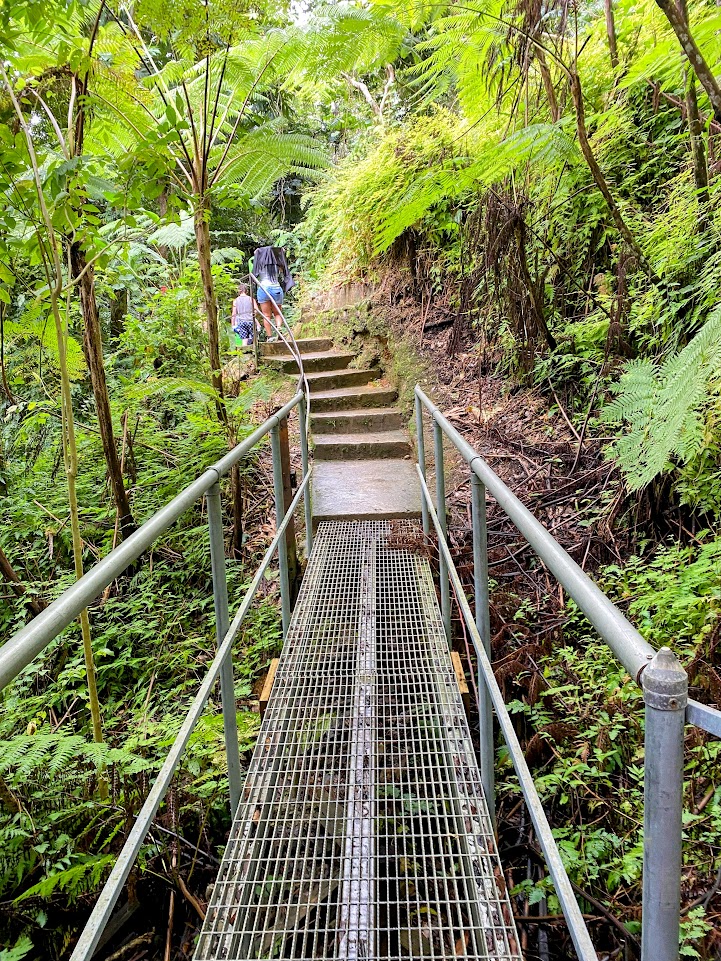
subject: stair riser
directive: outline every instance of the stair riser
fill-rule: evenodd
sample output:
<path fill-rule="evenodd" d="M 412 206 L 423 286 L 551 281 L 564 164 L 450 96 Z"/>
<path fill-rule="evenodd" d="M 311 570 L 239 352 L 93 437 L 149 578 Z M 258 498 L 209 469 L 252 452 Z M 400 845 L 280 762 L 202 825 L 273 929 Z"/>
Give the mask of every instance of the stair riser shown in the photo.
<path fill-rule="evenodd" d="M 346 443 L 340 444 L 316 444 L 314 448 L 314 459 L 319 460 L 357 460 L 403 458 L 411 453 L 410 444 L 406 442 L 396 441 L 369 444 L 365 443 L 351 444 Z"/>
<path fill-rule="evenodd" d="M 315 353 L 332 349 L 333 343 L 330 338 L 314 338 L 310 339 L 303 339 L 297 342 L 301 354 Z M 288 353 L 288 347 L 281 341 L 271 343 L 264 343 L 260 345 L 260 354 L 264 357 L 271 357 L 286 354 Z"/>
<path fill-rule="evenodd" d="M 340 354 L 327 357 L 303 359 L 303 368 L 306 373 L 336 371 L 347 369 L 349 362 L 353 359 L 353 355 L 344 355 Z M 299 369 L 295 357 L 266 357 L 265 362 L 269 365 L 280 370 L 285 373 L 294 373 Z"/>
<path fill-rule="evenodd" d="M 311 417 L 311 429 L 315 434 L 320 435 L 331 433 L 363 433 L 367 431 L 395 430 L 403 428 L 403 420 L 399 412 L 387 413 L 374 413 L 372 408 L 361 414 L 336 414 L 332 416 Z"/>
<path fill-rule="evenodd" d="M 343 411 L 359 408 L 385 407 L 391 405 L 397 398 L 397 392 L 391 389 L 381 390 L 374 389 L 367 392 L 345 396 L 327 397 L 317 397 L 312 400 L 311 408 L 314 413 L 327 413 Z"/>
<path fill-rule="evenodd" d="M 308 382 L 311 393 L 351 387 L 365 386 L 378 378 L 378 371 L 369 370 L 347 370 L 336 373 L 332 372 L 310 376 Z"/>

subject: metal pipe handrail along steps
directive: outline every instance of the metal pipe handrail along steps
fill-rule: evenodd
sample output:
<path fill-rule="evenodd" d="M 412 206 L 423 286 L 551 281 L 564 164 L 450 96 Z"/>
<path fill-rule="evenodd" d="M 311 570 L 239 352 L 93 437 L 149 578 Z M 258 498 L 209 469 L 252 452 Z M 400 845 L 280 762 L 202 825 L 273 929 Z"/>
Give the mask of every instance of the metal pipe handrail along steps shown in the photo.
<path fill-rule="evenodd" d="M 524 538 L 586 616 L 613 653 L 644 692 L 645 713 L 644 834 L 642 912 L 642 961 L 679 961 L 680 889 L 682 862 L 682 824 L 684 723 L 690 723 L 721 737 L 721 710 L 687 699 L 688 675 L 668 647 L 656 652 L 626 618 L 512 492 L 416 384 L 415 401 L 419 477 L 422 494 L 422 522 L 425 535 L 430 534 L 431 520 L 438 538 L 441 605 L 449 643 L 451 619 L 451 585 L 473 643 L 478 665 L 478 702 L 482 780 L 489 810 L 494 811 L 494 740 L 492 702 L 579 958 L 583 961 L 597 958 L 557 847 L 491 666 L 486 503 L 487 489 Z M 448 547 L 443 448 L 443 436 L 449 439 L 471 470 L 475 613 L 474 619 Z M 436 500 L 435 508 L 427 485 L 423 413 L 431 415 L 434 437 Z"/>

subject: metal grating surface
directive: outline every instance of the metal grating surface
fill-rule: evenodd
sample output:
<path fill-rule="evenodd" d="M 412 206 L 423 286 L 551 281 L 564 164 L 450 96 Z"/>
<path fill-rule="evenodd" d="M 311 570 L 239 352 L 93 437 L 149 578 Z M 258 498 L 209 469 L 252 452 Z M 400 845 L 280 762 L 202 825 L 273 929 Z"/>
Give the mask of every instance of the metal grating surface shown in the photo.
<path fill-rule="evenodd" d="M 418 541 L 418 530 L 411 522 L 328 522 L 320 525 L 230 837 L 195 955 L 196 960 L 282 958 L 306 959 L 453 958 L 521 959 L 521 955 L 461 700 L 450 659 L 427 559 L 398 545 Z"/>

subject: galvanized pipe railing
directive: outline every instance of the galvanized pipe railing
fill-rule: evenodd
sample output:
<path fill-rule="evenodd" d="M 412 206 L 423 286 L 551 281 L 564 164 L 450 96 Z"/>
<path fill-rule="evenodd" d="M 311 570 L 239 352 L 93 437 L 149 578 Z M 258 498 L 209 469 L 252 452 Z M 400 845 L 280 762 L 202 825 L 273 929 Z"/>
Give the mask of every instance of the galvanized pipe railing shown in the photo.
<path fill-rule="evenodd" d="M 303 394 L 300 390 L 293 398 L 226 455 L 217 462 L 150 518 L 134 533 L 113 550 L 48 607 L 8 640 L 0 649 L 0 691 L 26 666 L 118 577 L 154 543 L 170 526 L 253 448 L 303 400 Z M 305 462 L 303 469 L 305 475 L 308 466 Z"/>
<path fill-rule="evenodd" d="M 478 664 L 481 772 L 490 811 L 495 809 L 493 773 L 494 740 L 490 698 L 507 744 L 577 951 L 582 959 L 595 958 L 575 897 L 572 904 L 563 892 L 568 879 L 493 674 L 490 659 L 490 645 L 486 516 L 486 490 L 488 490 L 541 560 L 556 577 L 627 671 L 643 689 L 645 706 L 645 751 L 642 961 L 678 961 L 682 845 L 683 742 L 685 721 L 721 737 L 721 711 L 687 699 L 687 674 L 668 648 L 657 653 L 449 422 L 418 385 L 415 394 L 419 478 L 422 492 L 423 531 L 429 533 L 431 519 L 438 535 L 442 606 L 451 583 L 473 642 Z M 445 434 L 471 470 L 475 613 L 473 618 L 448 548 L 442 439 Z M 423 424 L 424 409 L 433 421 L 436 457 L 436 509 L 427 487 Z"/>
<path fill-rule="evenodd" d="M 440 518 L 433 505 L 427 485 L 419 469 L 422 497 L 426 504 L 438 537 L 439 553 L 443 558 L 463 617 L 472 639 L 479 669 L 479 693 L 484 688 L 492 702 L 518 778 L 542 850 L 544 855 L 578 955 L 582 961 L 597 961 L 597 957 L 554 838 L 509 714 L 505 706 L 502 693 L 493 673 L 492 666 L 465 595 L 449 549 Z M 494 806 L 491 799 L 487 797 L 489 812 Z M 483 772 L 484 791 L 486 787 L 485 772 Z"/>
<path fill-rule="evenodd" d="M 306 463 L 308 458 L 309 420 L 311 400 L 310 389 L 305 374 L 302 355 L 291 327 L 282 309 L 270 292 L 263 288 L 280 318 L 287 331 L 287 337 L 273 319 L 261 314 L 263 322 L 268 322 L 288 349 L 298 365 L 299 375 L 298 389 L 304 392 L 304 399 L 299 408 L 301 449 Z M 306 547 L 307 556 L 310 556 L 313 539 L 312 510 L 310 498 L 306 498 L 304 502 L 304 512 Z M 248 276 L 255 283 L 256 287 L 263 287 L 262 283 L 251 271 Z M 258 337 L 254 336 L 254 343 L 257 353 Z"/>
<path fill-rule="evenodd" d="M 293 398 L 219 461 L 214 464 L 74 584 L 0 648 L 0 691 L 8 684 L 136 560 L 188 509 L 205 494 L 208 513 L 217 651 L 168 754 L 125 843 L 71 957 L 71 961 L 89 961 L 107 923 L 132 866 L 151 825 L 216 681 L 220 680 L 231 813 L 236 810 L 241 794 L 241 769 L 239 756 L 232 661 L 232 646 L 264 574 L 278 550 L 284 636 L 287 629 L 291 600 L 285 544 L 286 532 L 302 496 L 309 507 L 308 486 L 311 474 L 307 443 L 301 442 L 303 478 L 287 510 L 285 506 L 279 436 L 280 425 L 295 407 L 299 408 L 302 429 L 306 423 L 305 393 L 300 389 Z M 276 533 L 231 624 L 230 620 L 219 480 L 270 432 L 272 441 L 276 523 Z"/>

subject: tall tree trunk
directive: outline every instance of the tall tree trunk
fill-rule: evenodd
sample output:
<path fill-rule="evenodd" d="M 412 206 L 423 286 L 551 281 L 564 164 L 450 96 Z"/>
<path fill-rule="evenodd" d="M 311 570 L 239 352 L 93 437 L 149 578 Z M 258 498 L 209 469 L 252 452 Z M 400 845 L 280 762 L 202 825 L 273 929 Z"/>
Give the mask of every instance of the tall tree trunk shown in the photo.
<path fill-rule="evenodd" d="M 118 515 L 121 533 L 124 539 L 137 529 L 131 512 L 114 437 L 110 405 L 105 372 L 101 328 L 94 283 L 94 267 L 87 265 L 85 251 L 78 241 L 73 240 L 69 243 L 71 276 L 78 283 L 84 324 L 84 352 L 90 373 L 104 455 Z M 73 76 L 73 87 L 77 86 L 76 111 L 68 138 L 68 153 L 75 158 L 83 157 L 87 100 L 89 91 L 90 69 L 81 76 L 77 74 Z M 89 42 L 89 56 L 93 50 L 106 0 L 102 0 L 97 11 Z M 82 205 L 77 213 L 82 217 Z"/>
<path fill-rule="evenodd" d="M 125 324 L 125 320 L 128 310 L 128 292 L 127 288 L 122 288 L 114 291 L 110 299 L 110 335 L 112 339 L 117 341 L 123 333 Z"/>
<path fill-rule="evenodd" d="M 67 363 L 67 312 L 64 324 L 59 307 L 63 281 L 63 271 L 53 223 L 45 201 L 41 177 L 31 133 L 4 67 L 0 61 L 0 73 L 27 144 L 45 235 L 49 254 L 45 253 L 45 245 L 40 245 L 42 262 L 49 292 L 57 339 L 60 372 L 64 459 L 67 480 L 75 574 L 78 580 L 83 574 L 82 541 L 80 530 L 76 483 L 78 461 L 69 373 Z M 89 699 L 94 739 L 101 744 L 103 739 L 100 708 L 88 611 L 84 609 L 80 615 Z M 107 798 L 107 780 L 101 776 L 99 787 L 100 799 Z M 36 226 L 36 231 L 40 236 L 41 227 Z"/>
<path fill-rule="evenodd" d="M 84 326 L 84 351 L 90 374 L 103 450 L 123 538 L 129 537 L 136 529 L 125 488 L 113 431 L 111 412 L 105 372 L 100 321 L 95 294 L 93 267 L 87 265 L 84 251 L 77 241 L 70 245 L 71 274 L 79 287 Z"/>
<path fill-rule="evenodd" d="M 700 209 L 699 226 L 702 231 L 708 228 L 710 204 L 708 170 L 700 115 L 697 96 L 695 75 L 690 70 L 684 70 L 685 88 L 685 97 L 687 112 L 687 118 L 692 156 L 694 179 L 697 192 L 697 199 Z M 688 15 L 687 0 L 678 0 L 678 11 L 688 26 Z"/>
<path fill-rule="evenodd" d="M 689 27 L 688 21 L 682 10 L 673 0 L 656 0 L 657 4 L 668 20 L 698 79 L 708 96 L 712 106 L 716 120 L 721 122 L 721 87 L 697 45 Z"/>
<path fill-rule="evenodd" d="M 78 467 L 78 460 L 69 376 L 67 366 L 65 340 L 67 333 L 61 319 L 57 295 L 53 292 L 52 297 L 53 313 L 55 320 L 61 376 L 61 388 L 63 419 L 63 445 L 65 466 L 68 488 L 75 577 L 78 581 L 83 575 L 83 544 L 80 531 L 79 514 L 76 486 Z M 80 615 L 81 629 L 94 740 L 99 743 L 103 742 L 102 725 L 88 610 L 85 608 Z M 101 779 L 100 788 L 101 797 L 106 796 L 107 788 L 105 779 Z"/>
<path fill-rule="evenodd" d="M 609 46 L 611 63 L 614 70 L 618 68 L 619 64 L 619 60 L 617 48 L 617 40 L 613 7 L 613 0 L 604 0 L 604 5 L 606 28 Z"/>
<path fill-rule="evenodd" d="M 227 423 L 227 412 L 223 400 L 222 368 L 221 370 L 217 301 L 211 267 L 211 251 L 209 226 L 207 218 L 207 199 L 200 197 L 194 215 L 194 226 L 202 285 L 205 311 L 208 329 L 209 358 L 212 384 L 220 399 L 217 405 L 218 416 L 223 423 Z"/>
<path fill-rule="evenodd" d="M 580 78 L 575 70 L 571 73 L 570 84 L 575 109 L 577 125 L 577 132 L 582 153 L 597 186 L 606 202 L 614 222 L 622 236 L 644 270 L 654 282 L 658 282 L 658 278 L 646 259 L 635 237 L 626 223 L 618 206 L 612 195 L 589 142 L 585 119 L 585 112 Z"/>
<path fill-rule="evenodd" d="M 708 223 L 708 212 L 710 204 L 708 169 L 701 122 L 698 104 L 695 77 L 689 72 L 686 89 L 686 100 L 688 119 L 688 124 L 693 162 L 694 180 L 698 197 L 698 201 L 702 211 L 700 219 L 704 228 Z"/>
<path fill-rule="evenodd" d="M 540 47 L 536 47 L 535 53 L 542 79 L 551 117 L 553 123 L 557 122 L 560 117 L 560 111 L 553 82 L 544 52 Z"/>

